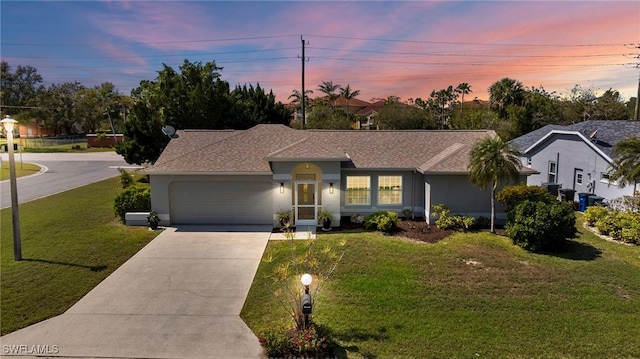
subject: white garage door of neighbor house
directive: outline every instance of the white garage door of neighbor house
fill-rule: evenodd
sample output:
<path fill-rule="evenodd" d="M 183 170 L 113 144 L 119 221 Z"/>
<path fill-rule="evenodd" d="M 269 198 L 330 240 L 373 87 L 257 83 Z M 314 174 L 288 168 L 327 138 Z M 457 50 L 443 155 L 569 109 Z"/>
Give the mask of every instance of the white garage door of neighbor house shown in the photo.
<path fill-rule="evenodd" d="M 175 182 L 170 185 L 170 215 L 172 224 L 272 224 L 272 182 L 262 181 L 230 182 Z"/>

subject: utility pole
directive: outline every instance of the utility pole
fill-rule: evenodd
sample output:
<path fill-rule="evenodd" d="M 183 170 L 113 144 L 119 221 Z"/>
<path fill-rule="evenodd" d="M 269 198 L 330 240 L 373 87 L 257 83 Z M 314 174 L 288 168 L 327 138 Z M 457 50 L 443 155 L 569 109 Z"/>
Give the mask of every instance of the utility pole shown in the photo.
<path fill-rule="evenodd" d="M 636 99 L 634 114 L 634 120 L 639 120 L 639 110 L 640 104 L 639 106 L 640 100 L 640 71 L 639 72 L 638 87 Z M 640 69 L 640 65 L 637 67 Z"/>
<path fill-rule="evenodd" d="M 305 60 L 306 62 L 305 53 L 305 47 L 306 43 L 301 34 L 302 52 L 302 73 L 301 77 L 302 81 L 301 92 L 301 100 L 302 122 L 302 128 L 305 129 L 306 125 L 306 120 L 305 99 L 306 95 L 305 90 Z"/>

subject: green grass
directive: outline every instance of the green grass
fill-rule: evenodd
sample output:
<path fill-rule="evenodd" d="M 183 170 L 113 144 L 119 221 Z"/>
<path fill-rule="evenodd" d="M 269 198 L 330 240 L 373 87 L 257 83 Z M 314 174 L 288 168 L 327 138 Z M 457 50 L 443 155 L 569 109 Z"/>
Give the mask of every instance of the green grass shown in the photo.
<path fill-rule="evenodd" d="M 424 244 L 369 232 L 322 234 L 317 239 L 319 245 L 329 244 L 336 248 L 339 242 L 346 241 L 344 258 L 320 296 L 314 310 L 315 320 L 330 327 L 341 346 L 339 357 L 375 358 L 640 358 L 640 248 L 606 242 L 589 233 L 581 233 L 562 253 L 553 255 L 533 254 L 512 245 L 508 238 L 484 233 L 468 234 L 458 233 L 436 244 Z M 288 243 L 272 241 L 268 245 L 266 253 L 279 260 L 261 263 L 241 315 L 253 331 L 259 334 L 266 328 L 287 320 L 286 314 L 275 300 L 265 278 L 275 266 L 290 257 Z"/>
<path fill-rule="evenodd" d="M 0 213 L 1 224 L 0 257 L 0 287 L 1 333 L 5 334 L 62 313 L 70 307 L 145 245 L 160 232 L 150 232 L 147 228 L 125 226 L 119 223 L 114 215 L 113 199 L 121 190 L 118 177 L 20 205 L 20 213 L 23 261 L 17 262 L 13 260 L 11 209 L 3 209 Z"/>
<path fill-rule="evenodd" d="M 29 175 L 34 174 L 40 171 L 40 167 L 36 165 L 29 163 L 21 163 L 17 160 L 15 165 L 17 177 L 20 177 Z M 0 180 L 4 180 L 9 179 L 10 175 L 9 170 L 9 161 L 2 161 L 2 166 L 0 170 Z"/>

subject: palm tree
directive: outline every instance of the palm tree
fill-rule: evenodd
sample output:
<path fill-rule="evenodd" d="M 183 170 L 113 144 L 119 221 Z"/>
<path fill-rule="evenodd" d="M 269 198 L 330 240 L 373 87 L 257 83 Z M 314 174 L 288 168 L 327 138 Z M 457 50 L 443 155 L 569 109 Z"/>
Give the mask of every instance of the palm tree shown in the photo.
<path fill-rule="evenodd" d="M 350 114 L 349 112 L 350 108 L 349 107 L 349 101 L 354 98 L 358 96 L 360 94 L 360 90 L 356 90 L 352 91 L 351 90 L 349 83 L 346 87 L 340 87 L 340 97 L 344 98 L 346 101 L 347 105 L 347 109 L 346 113 L 348 118 Z"/>
<path fill-rule="evenodd" d="M 501 182 L 512 180 L 517 181 L 519 176 L 519 170 L 521 163 L 518 157 L 521 154 L 508 143 L 503 141 L 497 136 L 493 138 L 489 137 L 479 141 L 471 150 L 469 169 L 471 182 L 475 185 L 482 188 L 491 187 L 491 232 L 495 234 L 495 193 L 498 186 Z"/>
<path fill-rule="evenodd" d="M 340 96 L 334 92 L 340 88 L 340 87 L 339 83 L 334 85 L 332 81 L 322 81 L 322 84 L 318 86 L 318 90 L 326 95 L 331 105 L 332 109 L 335 108 L 335 100 Z"/>
<path fill-rule="evenodd" d="M 620 187 L 624 187 L 628 184 L 635 184 L 640 182 L 640 138 L 636 137 L 629 137 L 616 144 L 613 149 L 613 154 L 615 158 L 612 168 L 609 172 L 609 181 L 619 181 Z"/>
<path fill-rule="evenodd" d="M 293 99 L 291 102 L 297 109 L 301 104 L 302 97 L 299 90 L 295 89 L 294 89 L 288 99 Z M 309 99 L 308 94 L 314 93 L 313 92 L 313 90 L 305 90 L 305 98 L 304 96 L 305 103 L 309 103 Z"/>
<path fill-rule="evenodd" d="M 472 92 L 471 87 L 468 83 L 464 82 L 458 85 L 455 90 L 456 93 L 461 94 L 461 118 L 462 120 L 463 116 L 464 98 L 465 94 L 468 94 Z"/>
<path fill-rule="evenodd" d="M 510 105 L 522 105 L 524 102 L 524 97 L 525 91 L 521 82 L 508 78 L 504 78 L 491 85 L 489 89 L 490 99 L 490 107 L 497 110 L 502 118 L 506 117 L 506 108 Z"/>

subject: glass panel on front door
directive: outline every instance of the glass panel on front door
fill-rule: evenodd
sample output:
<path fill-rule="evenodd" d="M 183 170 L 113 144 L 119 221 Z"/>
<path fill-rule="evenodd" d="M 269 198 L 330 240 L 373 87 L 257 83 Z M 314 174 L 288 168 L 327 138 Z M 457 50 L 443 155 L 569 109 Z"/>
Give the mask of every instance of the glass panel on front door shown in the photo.
<path fill-rule="evenodd" d="M 311 183 L 297 183 L 297 194 L 298 220 L 315 220 L 315 184 Z"/>

